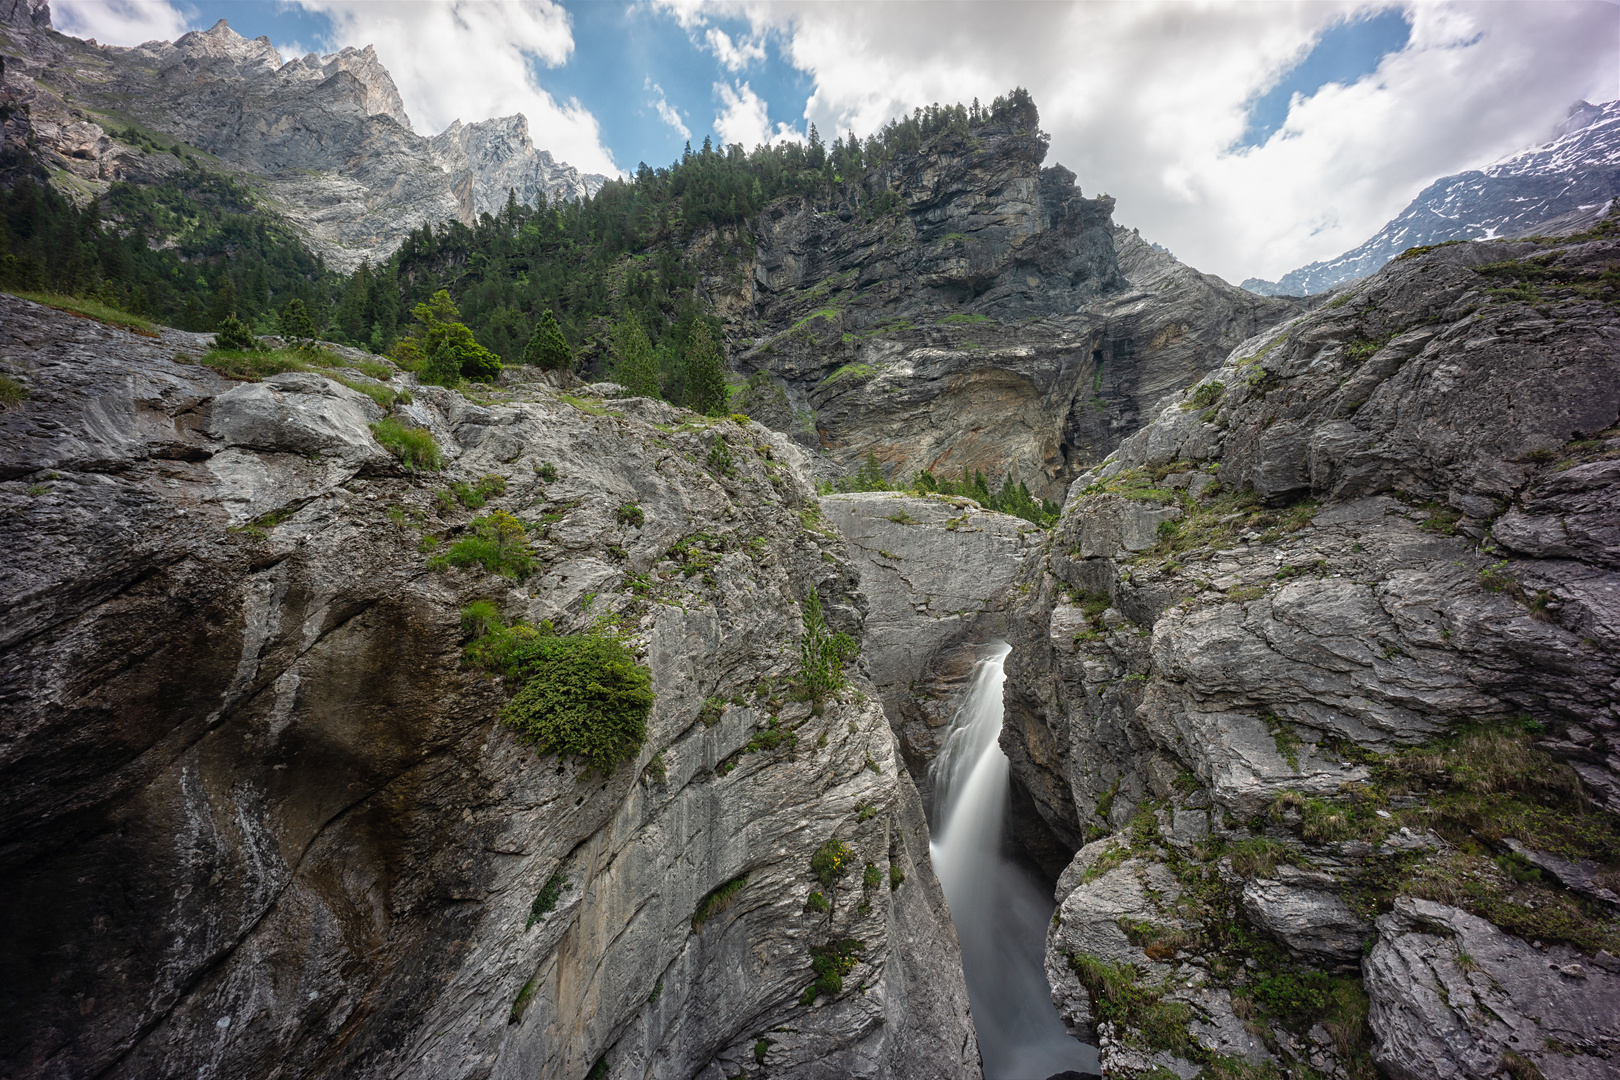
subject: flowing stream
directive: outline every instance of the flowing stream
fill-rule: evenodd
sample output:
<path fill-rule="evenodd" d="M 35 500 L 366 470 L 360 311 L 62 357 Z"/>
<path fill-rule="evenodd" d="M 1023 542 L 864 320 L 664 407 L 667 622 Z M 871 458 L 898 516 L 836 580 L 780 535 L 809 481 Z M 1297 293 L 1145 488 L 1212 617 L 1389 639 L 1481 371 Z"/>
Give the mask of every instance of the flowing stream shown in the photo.
<path fill-rule="evenodd" d="M 1002 723 L 1004 663 L 1011 647 L 999 640 L 987 647 L 973 671 L 968 694 L 952 720 L 944 744 L 931 767 L 937 827 L 930 856 L 949 903 L 961 949 L 966 981 L 987 1080 L 1040 1080 L 1067 1070 L 1096 1072 L 1096 1051 L 1068 1035 L 1052 1004 L 1043 964 L 1045 933 L 1055 907 L 1049 890 L 1030 871 L 1002 855 L 1001 842 L 1009 791 L 1009 762 L 997 743 Z"/>

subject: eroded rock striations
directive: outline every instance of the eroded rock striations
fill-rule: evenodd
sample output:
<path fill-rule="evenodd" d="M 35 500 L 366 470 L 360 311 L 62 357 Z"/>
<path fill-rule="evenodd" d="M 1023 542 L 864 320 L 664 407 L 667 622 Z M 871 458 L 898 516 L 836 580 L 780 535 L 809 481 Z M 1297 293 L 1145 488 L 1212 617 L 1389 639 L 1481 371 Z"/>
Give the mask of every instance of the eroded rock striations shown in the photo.
<path fill-rule="evenodd" d="M 245 40 L 221 20 L 209 29 L 128 49 L 95 45 L 50 30 L 48 5 L 12 5 L 0 20 L 0 44 L 6 45 L 5 103 L 19 121 L 7 121 L 6 140 L 29 148 L 74 179 L 67 187 L 88 195 L 119 179 L 154 180 L 184 165 L 172 155 L 146 153 L 121 136 L 132 120 L 261 179 L 275 209 L 304 230 L 310 246 L 343 273 L 387 257 L 412 229 L 449 220 L 471 223 L 479 213 L 497 211 L 513 192 L 526 203 L 582 197 L 599 189 L 606 177 L 584 174 L 535 148 L 522 115 L 454 125 L 433 139 L 414 133 L 395 84 L 371 47 L 284 60 L 265 37 Z"/>
<path fill-rule="evenodd" d="M 763 1069 L 784 1077 L 977 1076 L 978 1058 L 952 927 L 928 864 L 926 823 L 871 684 L 860 668 L 822 711 L 792 700 L 785 680 L 798 672 L 802 598 L 818 591 L 832 628 L 860 635 L 866 603 L 844 543 L 819 515 L 790 443 L 753 424 L 707 421 L 654 401 L 575 397 L 522 381 L 475 398 L 394 378 L 396 420 L 432 431 L 451 460 L 443 473 L 404 473 L 369 430 L 383 413 L 373 399 L 312 371 L 236 383 L 183 359 L 202 339 L 170 331 L 150 340 L 0 295 L 0 367 L 27 395 L 0 412 L 2 594 L 0 872 L 6 881 L 0 1073 L 19 1076 L 581 1077 L 602 1061 L 609 1077 L 711 1077 Z M 650 671 L 657 696 L 640 753 L 605 776 L 520 743 L 496 718 L 507 690 L 461 663 L 461 608 L 478 599 L 558 632 L 620 632 Z M 524 521 L 537 570 L 525 581 L 429 563 L 481 516 L 500 510 Z M 838 993 L 812 994 L 812 945 L 858 940 Z M 829 890 L 814 879 L 810 856 L 829 838 L 847 843 L 856 865 Z M 812 887 L 832 900 L 828 913 L 805 908 Z"/>
<path fill-rule="evenodd" d="M 1620 490 L 1620 323 L 1612 288 L 1620 247 L 1611 223 L 1565 242 L 1461 244 L 1402 259 L 1317 308 L 1248 341 L 1196 386 L 1172 395 L 1106 464 L 1078 479 L 1048 546 L 1023 561 L 1013 610 L 1003 745 L 1051 828 L 1079 851 L 1059 882 L 1046 966 L 1059 1009 L 1080 1034 L 1096 1034 L 1105 1068 L 1122 1077 L 1166 1067 L 1184 1077 L 1300 1069 L 1344 1077 L 1591 1077 L 1620 1070 L 1620 921 L 1616 917 L 1620 878 Z"/>

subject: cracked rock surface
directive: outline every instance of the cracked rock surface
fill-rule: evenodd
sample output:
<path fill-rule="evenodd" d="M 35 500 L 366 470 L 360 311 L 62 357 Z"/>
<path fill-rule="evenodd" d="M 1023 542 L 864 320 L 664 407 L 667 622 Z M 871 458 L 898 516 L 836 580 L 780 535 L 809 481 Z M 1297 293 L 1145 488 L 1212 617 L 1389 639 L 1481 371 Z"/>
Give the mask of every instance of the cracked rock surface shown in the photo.
<path fill-rule="evenodd" d="M 1620 252 L 1612 223 L 1560 240 L 1465 244 L 1414 253 L 1237 347 L 1216 371 L 1158 403 L 1156 417 L 1076 483 L 1048 545 L 1025 559 L 1014 585 L 1003 746 L 1049 827 L 1078 853 L 1060 879 L 1047 965 L 1055 1002 L 1078 1032 L 1096 1032 L 1106 1070 L 1227 1076 L 1240 1060 L 1345 1077 L 1601 1076 L 1620 1068 L 1608 967 L 1620 942 L 1620 566 L 1614 558 L 1620 430 L 1620 320 L 1610 288 Z"/>
<path fill-rule="evenodd" d="M 954 933 L 930 867 L 923 810 L 865 670 L 817 716 L 784 688 L 798 664 L 802 598 L 817 590 L 832 628 L 860 636 L 867 602 L 845 544 L 817 513 L 792 444 L 756 425 L 706 421 L 657 402 L 565 396 L 538 382 L 461 393 L 393 381 L 415 395 L 400 417 L 441 434 L 444 473 L 405 473 L 372 438 L 373 400 L 312 371 L 243 384 L 174 357 L 201 352 L 194 334 L 146 338 L 0 295 L 0 365 L 29 395 L 0 413 L 3 634 L 0 638 L 0 874 L 6 886 L 0 1073 L 19 1076 L 581 1077 L 603 1060 L 611 1077 L 734 1076 L 745 1067 L 790 1077 L 978 1076 L 978 1057 Z M 640 753 L 605 777 L 521 743 L 496 719 L 507 690 L 461 664 L 461 608 L 477 598 L 565 633 L 613 623 L 651 672 L 657 698 Z M 526 582 L 428 563 L 481 515 L 498 509 L 523 520 L 538 569 Z M 866 887 L 859 868 L 830 891 L 831 912 L 806 912 L 812 852 L 831 837 L 846 842 L 880 882 Z M 864 943 L 841 991 L 800 1003 L 814 977 L 809 949 L 833 937 Z M 449 484 L 501 477 L 484 508 L 465 507 Z M 746 875 L 729 905 L 693 927 L 705 895 Z M 704 465 L 717 438 L 730 445 L 730 472 Z"/>

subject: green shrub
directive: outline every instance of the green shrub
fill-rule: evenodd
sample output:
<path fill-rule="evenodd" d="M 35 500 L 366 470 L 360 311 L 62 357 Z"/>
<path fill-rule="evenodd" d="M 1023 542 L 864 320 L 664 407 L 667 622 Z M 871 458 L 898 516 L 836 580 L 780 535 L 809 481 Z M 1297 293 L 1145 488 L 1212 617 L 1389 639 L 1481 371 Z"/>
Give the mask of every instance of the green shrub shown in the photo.
<path fill-rule="evenodd" d="M 816 890 L 809 893 L 805 906 L 806 910 L 818 913 L 826 913 L 831 910 L 829 902 L 821 891 Z"/>
<path fill-rule="evenodd" d="M 840 877 L 847 874 L 854 858 L 854 853 L 848 845 L 836 839 L 828 839 L 813 854 L 810 861 L 810 870 L 825 887 L 832 888 Z"/>
<path fill-rule="evenodd" d="M 525 929 L 528 929 L 555 909 L 562 892 L 568 887 L 570 881 L 559 872 L 552 875 L 544 885 L 533 901 Z"/>
<path fill-rule="evenodd" d="M 546 462 L 535 465 L 535 473 L 543 482 L 550 483 L 555 482 L 558 478 L 558 472 L 556 467 L 553 463 Z"/>
<path fill-rule="evenodd" d="M 1208 409 L 1217 403 L 1224 393 L 1225 385 L 1219 381 L 1199 385 L 1188 400 L 1182 403 L 1181 408 L 1188 411 Z"/>
<path fill-rule="evenodd" d="M 29 397 L 29 392 L 23 384 L 9 376 L 0 375 L 0 409 L 13 407 L 21 403 Z"/>
<path fill-rule="evenodd" d="M 443 459 L 437 444 L 430 432 L 422 428 L 408 428 L 397 417 L 389 416 L 369 426 L 375 439 L 408 469 L 436 470 L 442 467 Z"/>
<path fill-rule="evenodd" d="M 710 918 L 719 914 L 728 908 L 735 898 L 747 884 L 748 877 L 744 874 L 719 886 L 704 896 L 695 910 L 691 925 L 694 933 L 701 932 L 702 925 Z"/>
<path fill-rule="evenodd" d="M 650 673 L 618 639 L 592 634 L 558 636 L 548 622 L 537 628 L 522 625 L 494 629 L 465 647 L 464 656 L 470 665 L 522 685 L 502 711 L 502 720 L 544 753 L 573 754 L 606 776 L 622 761 L 634 759 L 646 737 L 646 719 L 654 702 Z"/>
<path fill-rule="evenodd" d="M 1165 1001 L 1163 988 L 1141 984 L 1135 968 L 1127 964 L 1116 964 L 1088 954 L 1076 953 L 1071 956 L 1071 966 L 1088 993 L 1097 1019 L 1112 1021 L 1126 1041 L 1143 1049 L 1164 1050 L 1187 1054 L 1193 1045 L 1189 1029 L 1192 1018 L 1190 1007 L 1185 1004 Z"/>
<path fill-rule="evenodd" d="M 240 321 L 233 311 L 221 321 L 212 343 L 212 349 L 245 352 L 255 352 L 262 351 L 262 345 L 247 326 Z"/>
<path fill-rule="evenodd" d="M 704 463 L 711 473 L 728 478 L 734 478 L 736 474 L 735 458 L 729 445 L 723 437 L 717 434 Z"/>
<path fill-rule="evenodd" d="M 477 510 L 484 507 L 489 498 L 504 494 L 506 489 L 506 479 L 498 474 L 489 474 L 470 485 L 465 482 L 459 481 L 452 483 L 448 492 L 464 508 Z M 448 509 L 448 503 L 444 503 L 444 508 Z"/>
<path fill-rule="evenodd" d="M 498 607 L 492 601 L 480 600 L 472 603 L 461 610 L 461 628 L 463 636 L 470 639 L 482 638 L 503 625 Z"/>
<path fill-rule="evenodd" d="M 526 529 L 522 522 L 506 511 L 497 510 L 488 516 L 475 519 L 470 524 L 472 535 L 456 541 L 447 553 L 434 561 L 464 568 L 479 565 L 488 571 L 521 581 L 534 572 L 534 560 L 526 539 Z"/>
<path fill-rule="evenodd" d="M 867 889 L 875 889 L 882 883 L 882 874 L 875 864 L 870 862 L 865 865 L 863 873 L 863 887 Z"/>
<path fill-rule="evenodd" d="M 905 879 L 905 873 L 901 866 L 897 863 L 891 862 L 889 873 L 889 887 L 891 891 L 896 890 Z"/>
<path fill-rule="evenodd" d="M 802 615 L 804 630 L 801 640 L 801 685 L 812 701 L 818 702 L 848 684 L 843 671 L 845 664 L 853 660 L 858 649 L 853 639 L 844 633 L 830 634 L 825 624 L 818 592 L 813 587 L 804 603 Z"/>
<path fill-rule="evenodd" d="M 616 513 L 616 518 L 619 524 L 631 527 L 640 527 L 644 524 L 645 516 L 643 508 L 634 503 L 627 503 L 620 506 Z"/>
<path fill-rule="evenodd" d="M 817 977 L 801 998 L 801 1004 L 810 1005 L 820 993 L 833 998 L 843 990 L 843 977 L 849 974 L 858 961 L 858 953 L 864 951 L 865 943 L 857 939 L 847 938 L 811 947 L 812 967 Z"/>

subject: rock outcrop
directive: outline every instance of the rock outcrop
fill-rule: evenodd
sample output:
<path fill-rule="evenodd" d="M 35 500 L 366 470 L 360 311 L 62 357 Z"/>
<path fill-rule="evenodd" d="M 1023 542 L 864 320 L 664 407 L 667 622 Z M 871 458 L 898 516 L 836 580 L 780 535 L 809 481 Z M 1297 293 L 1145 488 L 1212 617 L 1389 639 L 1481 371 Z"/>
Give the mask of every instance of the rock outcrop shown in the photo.
<path fill-rule="evenodd" d="M 1462 1077 L 1608 1075 L 1620 1061 L 1608 968 L 1620 943 L 1614 885 L 1620 881 L 1620 606 L 1615 459 L 1620 459 L 1620 322 L 1612 283 L 1620 252 L 1612 224 L 1564 242 L 1458 244 L 1394 262 L 1372 278 L 1244 344 L 1197 385 L 1171 395 L 1104 465 L 1079 478 L 1047 547 L 1025 559 L 1015 586 L 1003 746 L 1052 830 L 1080 852 L 1061 877 L 1047 963 L 1056 1002 L 1079 1033 L 1096 1033 L 1105 1067 L 1120 1076 L 1166 1067 L 1184 1077 L 1298 1065 L 1336 1076 Z"/>
<path fill-rule="evenodd" d="M 0 295 L 0 368 L 27 396 L 0 411 L 3 630 L 0 873 L 6 879 L 0 1072 L 20 1076 L 581 1077 L 715 1077 L 763 1067 L 774 1077 L 977 1076 L 978 1058 L 953 932 L 929 864 L 926 824 L 872 685 L 859 667 L 824 710 L 791 700 L 786 680 L 799 669 L 800 599 L 818 591 L 831 627 L 860 636 L 865 602 L 844 543 L 819 515 L 790 443 L 755 425 L 703 420 L 657 402 L 570 395 L 522 381 L 472 397 L 393 378 L 396 420 L 434 433 L 450 460 L 444 473 L 406 473 L 372 437 L 376 401 L 313 370 L 236 383 L 192 362 L 202 339 L 168 330 L 153 340 Z M 657 696 L 640 753 L 604 776 L 520 742 L 496 717 L 508 690 L 461 663 L 462 608 L 477 599 L 564 633 L 619 633 L 649 669 Z M 432 562 L 476 517 L 499 509 L 525 522 L 536 571 L 524 581 Z M 840 990 L 810 994 L 813 945 L 855 939 Z M 848 844 L 856 867 L 825 890 L 809 859 L 830 838 Z M 833 901 L 825 914 L 805 909 L 812 887 Z"/>
<path fill-rule="evenodd" d="M 1043 497 L 1058 499 L 1073 478 L 1098 462 L 1141 425 L 1151 403 L 1213 367 L 1239 342 L 1301 307 L 1288 299 L 1262 298 L 1187 268 L 1111 222 L 1112 198 L 1086 198 L 1063 166 L 1041 167 L 1047 145 L 1031 118 L 1013 117 L 960 134 L 946 133 L 859 184 L 846 184 L 828 201 L 789 197 L 766 209 L 752 231 L 750 250 L 734 272 L 713 275 L 704 285 L 732 335 L 734 365 L 781 388 L 782 403 L 761 396 L 759 417 L 823 451 L 826 472 L 851 472 L 870 450 L 893 478 L 926 470 L 951 478 L 981 470 L 998 485 L 1009 475 Z"/>
<path fill-rule="evenodd" d="M 342 272 L 386 258 L 411 230 L 452 219 L 470 224 L 478 214 L 505 206 L 509 190 L 525 201 L 578 199 L 597 190 L 607 178 L 580 173 L 534 147 L 522 115 L 454 126 L 432 139 L 414 133 L 396 86 L 371 47 L 284 60 L 265 37 L 245 40 L 221 20 L 208 30 L 188 33 L 173 42 L 153 41 L 132 49 L 99 46 L 51 31 L 47 7 L 15 7 L 0 29 L 11 55 L 4 78 L 8 104 L 31 119 L 6 136 L 81 181 L 77 194 L 96 193 L 117 179 L 152 180 L 182 166 L 178 159 L 146 153 L 121 137 L 130 120 L 213 157 L 213 165 L 250 173 L 269 196 L 270 206 L 302 229 L 312 249 Z"/>
<path fill-rule="evenodd" d="M 864 640 L 869 673 L 895 731 L 904 762 L 928 799 L 927 771 L 961 697 L 982 644 L 1005 635 L 1007 591 L 1026 553 L 1034 548 L 1042 531 L 1020 518 L 983 510 L 974 500 L 941 496 L 915 497 L 897 493 L 877 492 L 824 496 L 821 509 L 845 539 L 869 603 Z"/>

